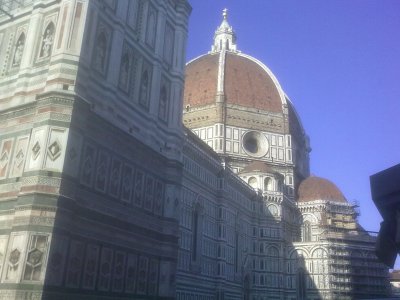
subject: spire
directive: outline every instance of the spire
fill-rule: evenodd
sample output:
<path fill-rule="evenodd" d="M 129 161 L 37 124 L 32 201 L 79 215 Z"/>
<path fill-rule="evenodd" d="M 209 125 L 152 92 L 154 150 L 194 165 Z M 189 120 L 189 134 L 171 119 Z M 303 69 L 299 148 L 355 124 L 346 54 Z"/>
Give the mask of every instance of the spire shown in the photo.
<path fill-rule="evenodd" d="M 211 52 L 219 52 L 223 50 L 236 52 L 237 50 L 236 39 L 236 35 L 227 20 L 228 15 L 228 11 L 225 7 L 222 14 L 223 18 L 221 25 L 216 29 L 214 36 L 214 43 L 212 47 Z"/>

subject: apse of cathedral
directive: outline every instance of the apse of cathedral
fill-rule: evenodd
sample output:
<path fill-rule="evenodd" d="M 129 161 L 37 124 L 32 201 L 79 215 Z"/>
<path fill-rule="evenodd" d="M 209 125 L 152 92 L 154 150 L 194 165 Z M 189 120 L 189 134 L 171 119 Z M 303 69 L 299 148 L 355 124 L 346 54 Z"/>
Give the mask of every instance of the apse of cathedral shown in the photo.
<path fill-rule="evenodd" d="M 7 299 L 276 299 L 361 299 L 382 297 L 388 294 L 387 269 L 374 257 L 375 238 L 357 223 L 358 210 L 330 180 L 310 175 L 309 156 L 311 149 L 309 140 L 293 104 L 270 69 L 257 59 L 241 52 L 226 9 L 213 37 L 211 51 L 185 64 L 185 51 L 191 5 L 185 0 L 38 0 L 12 1 L 0 1 L 0 299 Z"/>

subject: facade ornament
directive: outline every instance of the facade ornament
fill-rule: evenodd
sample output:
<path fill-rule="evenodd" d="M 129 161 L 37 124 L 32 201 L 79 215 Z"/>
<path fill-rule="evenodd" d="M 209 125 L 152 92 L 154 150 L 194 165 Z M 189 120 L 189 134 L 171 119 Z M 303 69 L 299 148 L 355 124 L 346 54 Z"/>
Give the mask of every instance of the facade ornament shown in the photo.
<path fill-rule="evenodd" d="M 23 51 L 25 43 L 25 35 L 23 34 L 22 33 L 19 39 L 18 39 L 14 55 L 12 66 L 19 66 L 21 62 L 22 58 Z"/>
<path fill-rule="evenodd" d="M 97 44 L 96 42 L 95 52 L 94 65 L 97 70 L 103 73 L 105 69 L 106 56 L 107 48 L 107 38 L 105 33 L 101 31 L 97 38 Z"/>
<path fill-rule="evenodd" d="M 121 64 L 120 73 L 120 84 L 122 88 L 126 91 L 127 91 L 129 83 L 129 75 L 130 67 L 131 63 L 129 54 L 127 52 L 123 57 Z"/>
<path fill-rule="evenodd" d="M 236 35 L 232 28 L 229 24 L 227 19 L 228 15 L 228 11 L 225 7 L 222 14 L 223 18 L 221 25 L 216 29 L 214 36 L 214 43 L 211 50 L 211 53 L 215 52 L 228 51 L 237 52 L 236 37 Z"/>
<path fill-rule="evenodd" d="M 43 39 L 41 48 L 40 57 L 44 58 L 49 57 L 51 53 L 52 47 L 54 40 L 54 31 L 52 23 L 46 28 L 46 30 Z"/>

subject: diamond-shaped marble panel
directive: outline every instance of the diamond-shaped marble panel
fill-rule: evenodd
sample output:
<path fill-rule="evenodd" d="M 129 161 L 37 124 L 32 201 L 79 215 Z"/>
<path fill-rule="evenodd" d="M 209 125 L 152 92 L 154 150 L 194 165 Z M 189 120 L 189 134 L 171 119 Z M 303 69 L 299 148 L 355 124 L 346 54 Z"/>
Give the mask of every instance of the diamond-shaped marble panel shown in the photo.
<path fill-rule="evenodd" d="M 34 145 L 32 149 L 33 159 L 36 160 L 40 153 L 41 147 L 39 141 L 37 141 Z"/>
<path fill-rule="evenodd" d="M 3 167 L 7 164 L 9 157 L 8 152 L 5 151 L 1 156 L 0 161 L 0 168 L 5 168 Z"/>
<path fill-rule="evenodd" d="M 18 249 L 14 249 L 10 254 L 9 260 L 10 264 L 15 265 L 17 264 L 20 258 L 21 253 Z"/>
<path fill-rule="evenodd" d="M 43 252 L 36 248 L 35 247 L 28 255 L 27 262 L 33 266 L 35 266 L 41 262 L 43 254 Z"/>
<path fill-rule="evenodd" d="M 54 142 L 50 144 L 51 145 L 47 148 L 47 152 L 51 160 L 53 160 L 53 161 L 58 158 L 61 154 L 61 145 L 58 140 L 55 140 Z"/>
<path fill-rule="evenodd" d="M 15 163 L 18 168 L 21 168 L 21 166 L 24 160 L 25 156 L 22 149 L 20 149 L 17 154 L 15 158 Z"/>

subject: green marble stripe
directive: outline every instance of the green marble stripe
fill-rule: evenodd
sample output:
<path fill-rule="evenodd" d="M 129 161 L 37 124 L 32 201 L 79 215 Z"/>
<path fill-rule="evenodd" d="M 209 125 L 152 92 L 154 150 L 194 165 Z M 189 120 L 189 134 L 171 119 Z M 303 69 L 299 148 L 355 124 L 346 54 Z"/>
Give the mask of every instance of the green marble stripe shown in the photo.
<path fill-rule="evenodd" d="M 22 73 L 18 73 L 18 76 L 10 80 L 0 82 L 0 87 L 9 85 L 24 78 L 29 79 L 42 75 L 47 74 L 51 75 L 52 74 L 58 73 L 63 74 L 62 72 L 55 72 L 48 69 L 50 68 L 45 68 L 40 70 L 36 70 L 36 72 L 30 73 L 26 72 Z M 53 66 L 59 64 L 66 64 L 74 66 L 79 66 L 79 61 L 62 58 L 54 61 L 51 61 L 50 66 Z M 72 69 L 71 69 L 75 74 L 79 71 L 78 70 Z M 44 65 L 48 64 L 47 61 Z M 39 64 L 38 66 L 42 65 L 43 64 Z"/>

